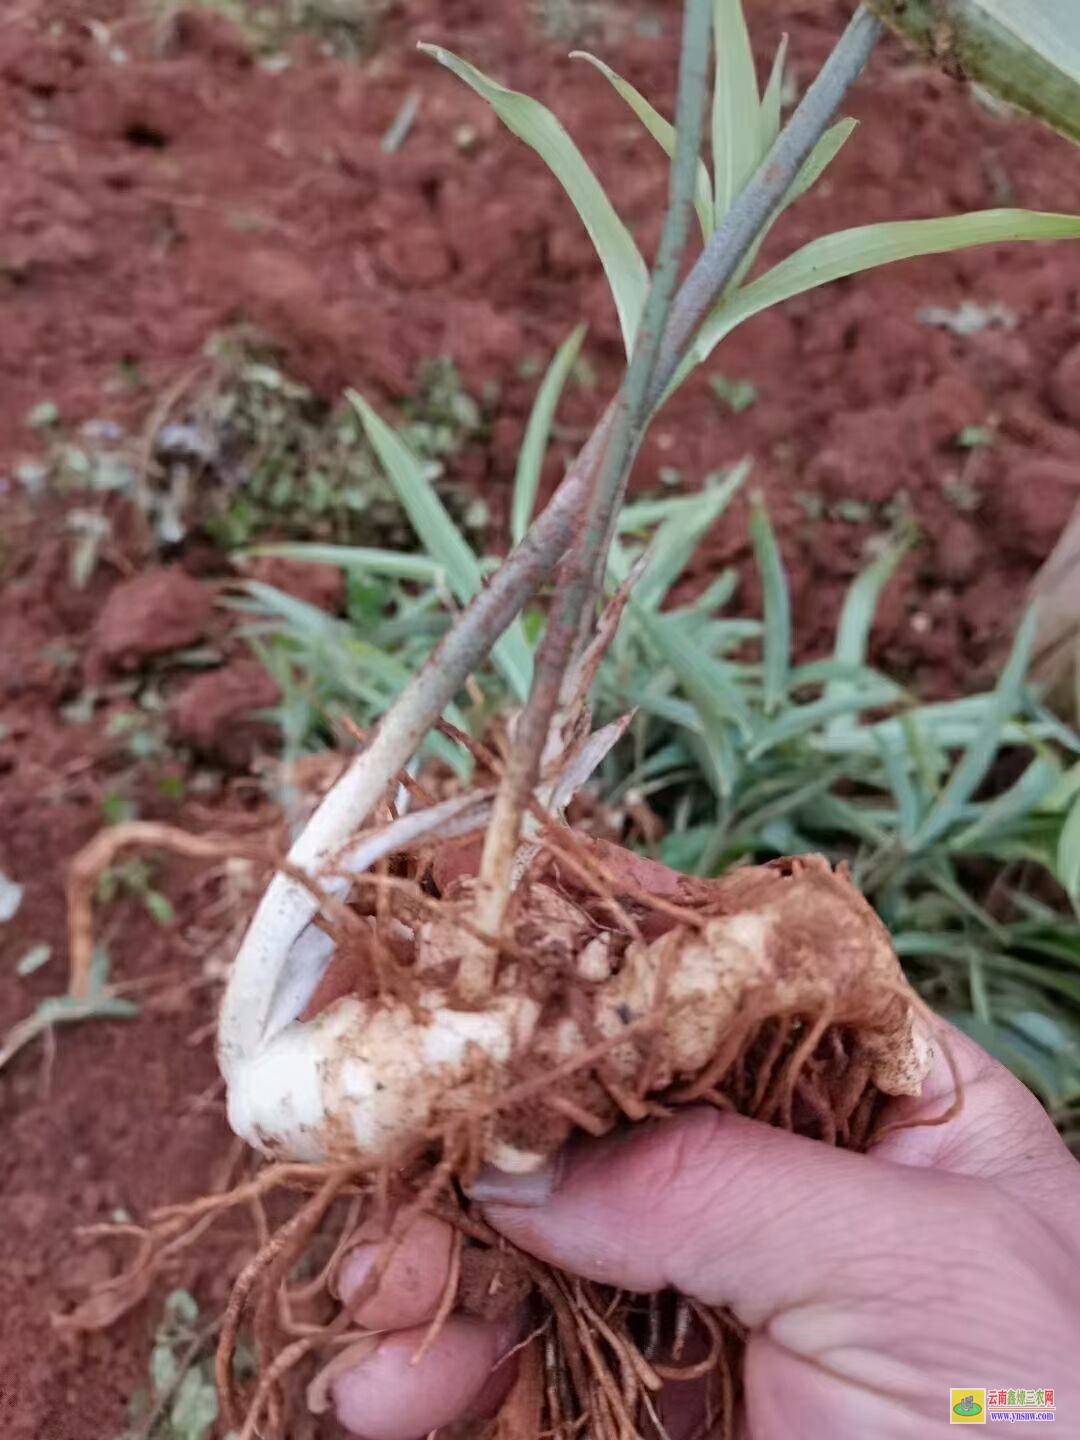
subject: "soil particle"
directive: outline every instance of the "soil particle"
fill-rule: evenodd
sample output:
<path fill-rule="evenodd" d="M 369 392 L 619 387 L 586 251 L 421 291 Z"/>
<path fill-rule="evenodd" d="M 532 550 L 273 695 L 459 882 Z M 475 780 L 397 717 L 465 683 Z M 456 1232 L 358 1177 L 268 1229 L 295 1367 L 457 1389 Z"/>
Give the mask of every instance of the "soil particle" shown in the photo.
<path fill-rule="evenodd" d="M 985 553 L 985 549 L 976 526 L 968 521 L 958 517 L 946 522 L 935 542 L 936 567 L 941 578 L 956 586 L 963 586 L 970 582 L 980 569 Z"/>
<path fill-rule="evenodd" d="M 114 587 L 97 619 L 93 633 L 93 650 L 96 657 L 107 666 L 117 669 L 135 669 L 148 658 L 197 644 L 205 635 L 212 610 L 213 592 L 177 567 L 162 567 L 148 570 Z"/>
<path fill-rule="evenodd" d="M 1050 391 L 1053 402 L 1060 414 L 1074 425 L 1080 426 L 1080 343 L 1068 350 L 1058 363 L 1051 380 Z"/>
<path fill-rule="evenodd" d="M 276 749 L 279 733 L 273 725 L 254 718 L 252 712 L 266 709 L 276 704 L 280 697 L 278 686 L 261 663 L 253 659 L 238 659 L 219 669 L 201 675 L 188 683 L 172 698 L 169 715 L 172 732 L 178 740 L 232 768 L 248 768 L 256 755 Z"/>
<path fill-rule="evenodd" d="M 993 506 L 1002 543 L 1017 555 L 1030 559 L 1041 559 L 1047 555 L 1060 536 L 1080 497 L 1080 463 L 1050 458 L 1026 461 L 1006 468 L 998 483 Z"/>

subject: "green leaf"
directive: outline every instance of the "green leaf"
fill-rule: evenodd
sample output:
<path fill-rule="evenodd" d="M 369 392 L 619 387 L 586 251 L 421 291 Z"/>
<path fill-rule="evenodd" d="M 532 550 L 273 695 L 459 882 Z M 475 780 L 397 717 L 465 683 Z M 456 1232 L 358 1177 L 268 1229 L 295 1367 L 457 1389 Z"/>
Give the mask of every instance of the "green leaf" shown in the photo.
<path fill-rule="evenodd" d="M 858 127 L 859 122 L 852 118 L 844 118 L 831 126 L 816 144 L 801 168 L 785 199 L 784 208 L 792 204 L 813 186 L 833 161 Z"/>
<path fill-rule="evenodd" d="M 734 414 L 742 413 L 756 402 L 758 394 L 756 385 L 752 381 L 744 379 L 733 379 L 718 373 L 708 377 L 708 384 L 719 400 Z"/>
<path fill-rule="evenodd" d="M 732 471 L 719 486 L 689 498 L 690 504 L 681 507 L 660 525 L 650 545 L 648 566 L 634 588 L 635 601 L 644 608 L 658 609 L 670 588 L 683 572 L 699 542 L 727 507 L 749 472 L 749 462 L 744 462 Z"/>
<path fill-rule="evenodd" d="M 714 0 L 714 36 L 716 72 L 712 114 L 712 135 L 716 224 L 720 223 L 755 171 L 761 157 L 761 126 L 756 72 L 741 0 Z"/>
<path fill-rule="evenodd" d="M 207 1440 L 218 1414 L 218 1402 L 216 1388 L 209 1376 L 204 1374 L 202 1366 L 194 1366 L 186 1372 L 181 1381 L 169 1413 L 169 1424 L 175 1440 Z"/>
<path fill-rule="evenodd" d="M 865 665 L 871 630 L 882 591 L 910 547 L 911 539 L 906 539 L 882 552 L 851 584 L 845 597 L 834 643 L 833 657 L 838 662 L 854 666 Z M 851 682 L 837 679 L 828 686 L 827 693 L 834 696 L 850 693 Z M 833 725 L 834 734 L 854 725 L 854 718 L 850 715 L 835 718 Z"/>
<path fill-rule="evenodd" d="M 1080 798 L 1074 802 L 1062 828 L 1057 857 L 1057 877 L 1075 907 L 1080 909 Z"/>
<path fill-rule="evenodd" d="M 22 957 L 16 965 L 16 972 L 18 976 L 25 978 L 37 972 L 50 960 L 52 952 L 51 946 L 45 943 L 40 943 L 31 947 Z"/>
<path fill-rule="evenodd" d="M 442 47 L 422 43 L 419 48 L 448 68 L 491 105 L 508 129 L 538 153 L 560 182 L 585 225 L 605 271 L 619 317 L 627 357 L 631 355 L 648 288 L 648 270 L 636 244 L 580 152 L 555 115 L 535 99 L 497 84 L 475 67 Z"/>
<path fill-rule="evenodd" d="M 1002 793 L 986 804 L 980 816 L 951 840 L 950 849 L 954 851 L 978 852 L 1008 829 L 1032 815 L 1060 780 L 1061 766 L 1055 758 L 1048 755 L 1036 757 L 1025 769 L 1018 779 Z"/>
<path fill-rule="evenodd" d="M 358 393 L 349 389 L 347 397 L 356 410 L 395 493 L 427 553 L 444 568 L 453 594 L 464 605 L 482 588 L 482 573 L 479 561 L 459 531 L 429 481 L 427 467 Z M 492 655 L 519 700 L 527 696 L 532 674 L 532 654 L 518 618 L 493 647 Z"/>
<path fill-rule="evenodd" d="M 1009 657 L 979 728 L 945 786 L 920 825 L 912 841 L 912 849 L 926 848 L 954 823 L 982 780 L 990 763 L 1000 747 L 1004 725 L 1018 707 L 1031 652 L 1035 629 L 1035 611 L 1030 608 L 1021 623 Z"/>
<path fill-rule="evenodd" d="M 149 1368 L 151 1384 L 154 1394 L 159 1396 L 171 1390 L 177 1382 L 179 1371 L 178 1363 L 171 1343 L 158 1343 L 152 1349 Z"/>
<path fill-rule="evenodd" d="M 701 329 L 693 351 L 693 361 L 680 372 L 680 378 L 708 357 L 717 344 L 742 322 L 765 309 L 833 281 L 900 260 L 986 244 L 1031 240 L 1069 239 L 1080 236 L 1080 217 L 1000 208 L 937 219 L 892 222 L 858 227 L 817 238 L 715 307 Z"/>
<path fill-rule="evenodd" d="M 675 149 L 675 128 L 628 82 L 596 56 L 584 51 L 572 51 L 569 58 L 586 60 L 604 75 L 637 116 L 649 134 L 661 147 L 669 159 L 673 158 Z M 695 205 L 704 239 L 708 240 L 714 227 L 714 203 L 712 185 L 708 170 L 703 161 L 699 161 Z"/>
<path fill-rule="evenodd" d="M 775 535 L 762 498 L 756 495 L 751 506 L 750 532 L 763 588 L 764 634 L 763 640 L 764 702 L 766 714 L 774 714 L 787 694 L 791 652 L 791 629 L 790 598 L 786 578 Z"/>
<path fill-rule="evenodd" d="M 781 205 L 777 207 L 748 250 L 727 290 L 728 295 L 734 295 L 753 268 L 765 240 L 783 213 L 813 186 L 832 162 L 857 127 L 858 122 L 852 119 L 844 119 L 831 126 L 816 144 L 788 190 Z"/>
<path fill-rule="evenodd" d="M 776 52 L 768 83 L 762 98 L 760 110 L 760 133 L 759 148 L 762 159 L 768 154 L 776 140 L 780 130 L 782 93 L 789 36 L 785 33 L 782 37 Z"/>
<path fill-rule="evenodd" d="M 143 902 L 148 912 L 158 925 L 165 926 L 170 924 L 175 916 L 174 908 L 168 898 L 159 891 L 151 889 L 147 891 L 143 897 Z"/>
<path fill-rule="evenodd" d="M 887 780 L 897 808 L 899 836 L 905 847 L 909 846 L 911 839 L 916 831 L 923 808 L 920 797 L 909 772 L 907 745 L 894 743 L 877 732 L 875 736 L 878 742 Z"/>
<path fill-rule="evenodd" d="M 904 692 L 892 682 L 881 677 L 877 682 L 848 694 L 828 696 L 800 705 L 790 705 L 771 722 L 759 730 L 749 751 L 749 759 L 758 758 L 780 743 L 815 730 L 837 715 L 880 707 L 896 702 Z"/>
<path fill-rule="evenodd" d="M 555 414 L 566 380 L 576 361 L 586 332 L 586 326 L 582 324 L 575 328 L 558 349 L 545 374 L 534 401 L 519 454 L 513 490 L 511 513 L 511 535 L 515 545 L 522 539 L 532 518 L 540 478 Z"/>
<path fill-rule="evenodd" d="M 178 1326 L 189 1330 L 197 1324 L 199 1317 L 199 1305 L 189 1290 L 177 1287 L 170 1291 L 166 1297 L 164 1304 L 166 1323 L 174 1327 Z"/>
<path fill-rule="evenodd" d="M 398 552 L 376 548 L 308 542 L 294 542 L 256 546 L 238 553 L 239 561 L 267 556 L 286 558 L 331 565 L 347 570 L 352 569 L 389 578 L 437 584 L 445 573 L 444 568 L 435 560 L 426 555 Z"/>

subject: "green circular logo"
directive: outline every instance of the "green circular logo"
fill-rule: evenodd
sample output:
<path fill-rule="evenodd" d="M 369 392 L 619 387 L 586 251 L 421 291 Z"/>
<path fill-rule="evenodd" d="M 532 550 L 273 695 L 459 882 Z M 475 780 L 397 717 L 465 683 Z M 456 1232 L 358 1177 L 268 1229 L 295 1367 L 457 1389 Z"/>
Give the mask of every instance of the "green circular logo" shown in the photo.
<path fill-rule="evenodd" d="M 965 1416 L 979 1415 L 982 1411 L 982 1406 L 975 1401 L 973 1397 L 967 1397 L 956 1404 L 953 1408 L 953 1412 L 958 1415 Z"/>

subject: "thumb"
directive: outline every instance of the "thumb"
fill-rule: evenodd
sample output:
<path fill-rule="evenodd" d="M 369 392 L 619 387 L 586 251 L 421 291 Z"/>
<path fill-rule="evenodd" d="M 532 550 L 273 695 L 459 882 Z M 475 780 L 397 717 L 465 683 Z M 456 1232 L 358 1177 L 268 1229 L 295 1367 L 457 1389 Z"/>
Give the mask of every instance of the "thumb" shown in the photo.
<path fill-rule="evenodd" d="M 585 1278 L 641 1294 L 671 1287 L 709 1305 L 729 1305 L 745 1324 L 756 1327 L 781 1310 L 821 1300 L 865 1299 L 893 1288 L 897 1261 L 916 1249 L 929 1256 L 951 1253 L 961 1219 L 967 1245 L 978 1246 L 979 1217 L 988 1207 L 973 1202 L 979 1180 L 842 1151 L 739 1116 L 696 1108 L 615 1137 L 571 1145 L 556 1174 L 518 1178 L 486 1171 L 471 1191 L 490 1223 L 518 1247 Z"/>

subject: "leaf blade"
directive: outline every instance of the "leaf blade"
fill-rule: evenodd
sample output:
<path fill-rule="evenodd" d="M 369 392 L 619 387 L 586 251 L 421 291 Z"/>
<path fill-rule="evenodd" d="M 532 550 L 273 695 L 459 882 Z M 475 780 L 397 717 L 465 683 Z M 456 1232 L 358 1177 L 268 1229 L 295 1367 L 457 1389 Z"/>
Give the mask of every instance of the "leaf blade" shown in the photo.
<path fill-rule="evenodd" d="M 619 317 L 627 357 L 631 355 L 648 288 L 648 270 L 636 244 L 584 157 L 555 115 L 535 98 L 503 87 L 468 62 L 440 46 L 423 44 L 418 47 L 460 78 L 491 106 L 507 128 L 540 156 L 556 176 L 585 225 L 605 271 Z"/>
<path fill-rule="evenodd" d="M 712 133 L 716 224 L 720 223 L 754 172 L 760 159 L 759 97 L 755 66 L 741 0 L 714 0 L 713 27 L 716 69 L 712 114 Z"/>
<path fill-rule="evenodd" d="M 791 656 L 791 628 L 790 595 L 775 533 L 770 523 L 763 499 L 759 495 L 754 498 L 751 509 L 750 532 L 763 589 L 763 614 L 764 620 L 763 653 L 764 703 L 766 715 L 771 715 L 779 708 L 787 693 Z"/>
<path fill-rule="evenodd" d="M 576 360 L 586 333 L 586 326 L 580 323 L 560 345 L 546 371 L 534 401 L 519 453 L 512 494 L 511 517 L 511 535 L 515 545 L 523 538 L 531 519 L 555 413 L 568 376 Z"/>
<path fill-rule="evenodd" d="M 717 344 L 745 320 L 771 307 L 830 282 L 898 261 L 980 245 L 1025 240 L 1067 239 L 1080 237 L 1080 216 L 1009 209 L 999 209 L 929 220 L 888 222 L 837 232 L 814 240 L 721 303 L 704 322 L 693 350 L 691 363 L 682 370 L 680 378 L 708 357 Z"/>
<path fill-rule="evenodd" d="M 569 58 L 585 60 L 602 74 L 631 109 L 647 131 L 671 160 L 675 154 L 675 129 L 638 90 L 603 61 L 589 52 L 572 51 Z M 714 227 L 714 203 L 712 182 L 704 161 L 699 160 L 695 197 L 695 206 L 703 236 L 707 241 Z"/>
<path fill-rule="evenodd" d="M 465 605 L 479 591 L 483 583 L 480 564 L 429 482 L 425 467 L 400 437 L 355 390 L 346 391 L 347 398 L 354 407 L 390 483 L 426 551 L 444 567 L 451 590 L 459 602 Z M 527 696 L 532 672 L 532 654 L 518 618 L 495 644 L 491 654 L 519 699 Z"/>

